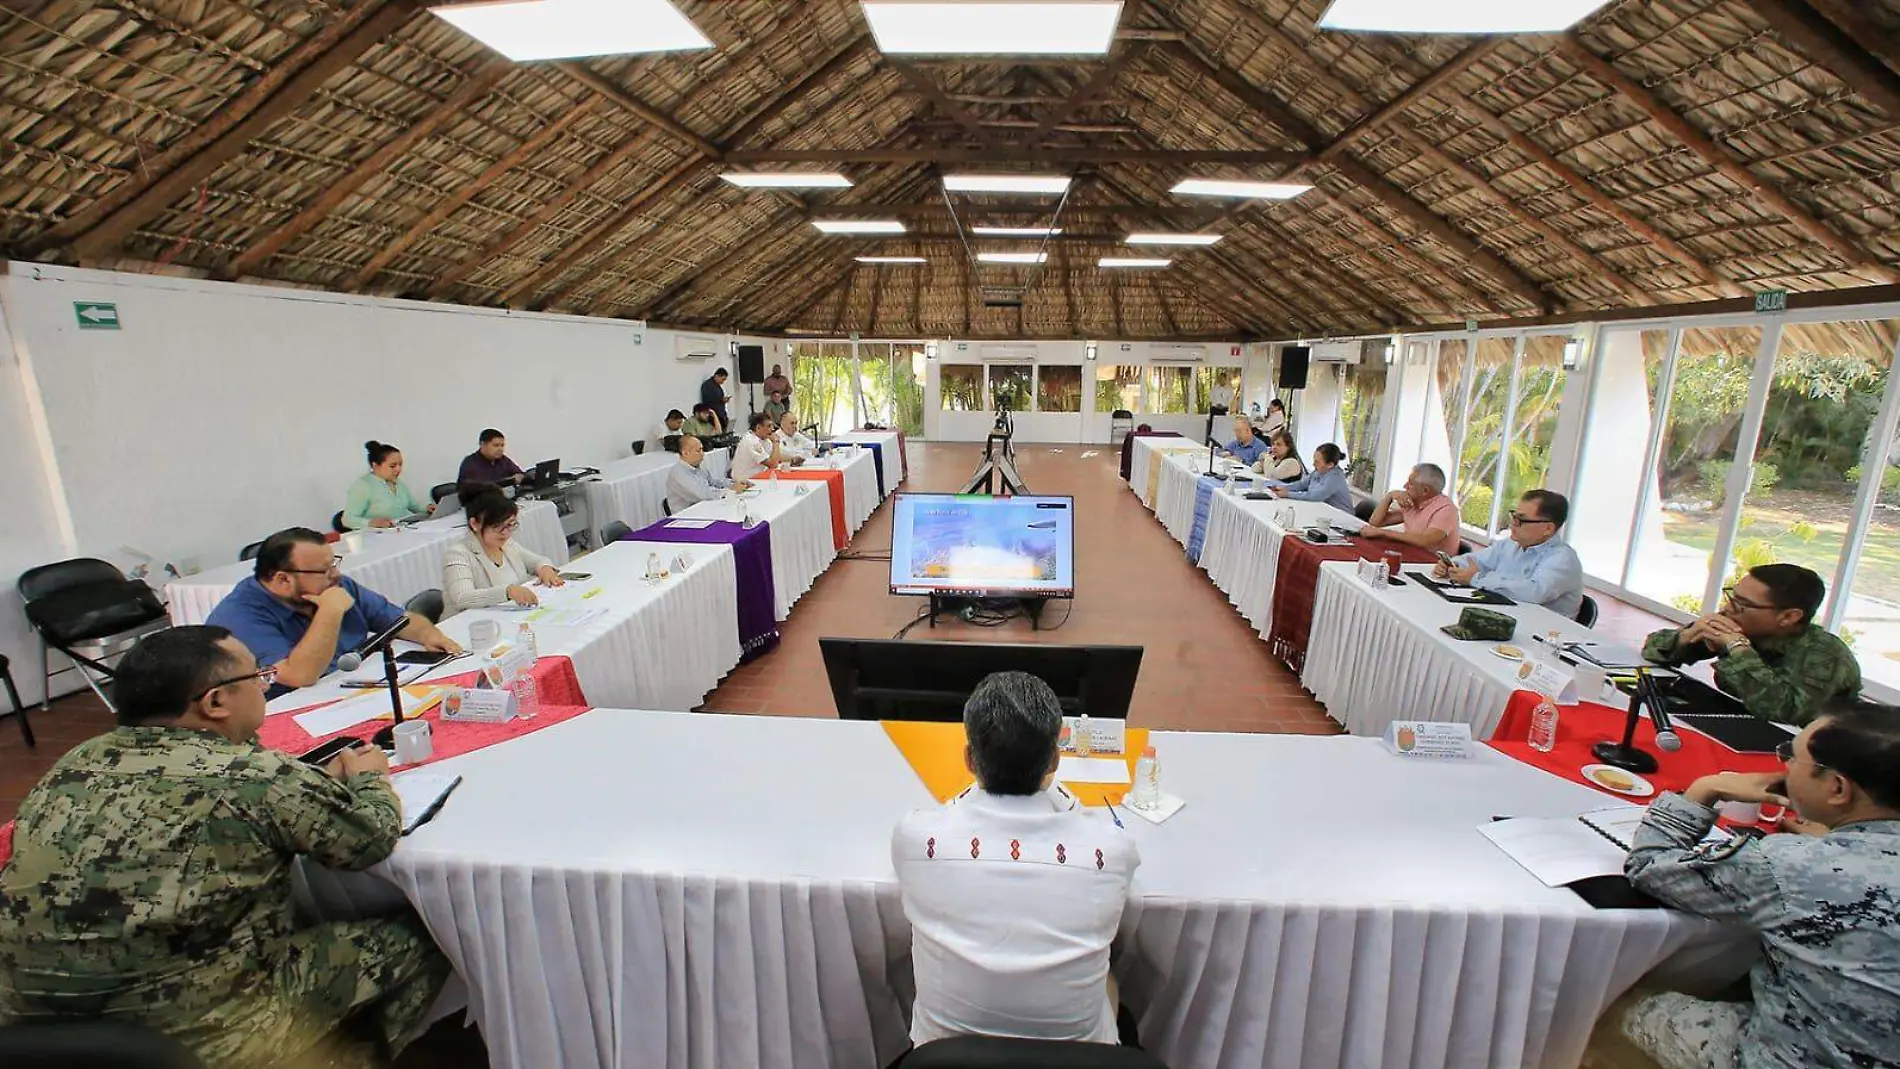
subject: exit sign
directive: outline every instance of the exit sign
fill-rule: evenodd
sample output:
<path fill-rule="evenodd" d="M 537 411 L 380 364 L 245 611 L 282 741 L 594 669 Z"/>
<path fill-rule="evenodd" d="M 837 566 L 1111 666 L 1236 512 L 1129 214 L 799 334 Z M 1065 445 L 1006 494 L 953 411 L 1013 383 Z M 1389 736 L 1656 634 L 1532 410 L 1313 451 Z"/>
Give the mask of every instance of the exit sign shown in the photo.
<path fill-rule="evenodd" d="M 121 330 L 120 318 L 115 303 L 91 301 L 74 301 L 73 305 L 78 327 L 82 330 Z"/>
<path fill-rule="evenodd" d="M 1773 314 L 1786 312 L 1789 293 L 1787 290 L 1771 290 L 1755 294 L 1754 301 L 1754 311 L 1759 314 Z"/>

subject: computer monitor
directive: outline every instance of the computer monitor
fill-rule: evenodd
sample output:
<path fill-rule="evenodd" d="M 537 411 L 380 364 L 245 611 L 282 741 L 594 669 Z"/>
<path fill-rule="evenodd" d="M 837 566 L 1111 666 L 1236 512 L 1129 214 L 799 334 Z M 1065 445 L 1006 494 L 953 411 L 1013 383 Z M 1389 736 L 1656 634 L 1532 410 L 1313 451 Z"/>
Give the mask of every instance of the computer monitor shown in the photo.
<path fill-rule="evenodd" d="M 890 581 L 892 594 L 961 597 L 1008 597 L 1069 598 L 1074 597 L 1074 498 L 1066 496 L 1007 496 L 899 493 L 895 505 Z"/>
<path fill-rule="evenodd" d="M 558 480 L 560 462 L 558 458 L 540 461 L 535 465 L 530 478 L 530 485 L 537 487 L 546 487 L 554 485 Z"/>
<path fill-rule="evenodd" d="M 843 719 L 961 721 L 963 706 L 980 681 L 995 671 L 1024 671 L 1040 678 L 1053 688 L 1066 714 L 1126 719 L 1144 650 L 1140 647 L 913 641 L 821 637 L 820 645 L 839 717 Z"/>

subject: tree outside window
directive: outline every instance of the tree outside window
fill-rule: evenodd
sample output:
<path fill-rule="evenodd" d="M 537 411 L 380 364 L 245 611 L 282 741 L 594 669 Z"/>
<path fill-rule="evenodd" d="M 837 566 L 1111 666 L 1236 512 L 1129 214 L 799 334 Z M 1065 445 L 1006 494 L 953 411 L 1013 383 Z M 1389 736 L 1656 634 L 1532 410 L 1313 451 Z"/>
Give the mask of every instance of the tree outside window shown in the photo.
<path fill-rule="evenodd" d="M 1082 382 L 1081 367 L 1072 365 L 1042 365 L 1037 368 L 1036 410 L 1042 412 L 1072 413 L 1081 411 Z"/>

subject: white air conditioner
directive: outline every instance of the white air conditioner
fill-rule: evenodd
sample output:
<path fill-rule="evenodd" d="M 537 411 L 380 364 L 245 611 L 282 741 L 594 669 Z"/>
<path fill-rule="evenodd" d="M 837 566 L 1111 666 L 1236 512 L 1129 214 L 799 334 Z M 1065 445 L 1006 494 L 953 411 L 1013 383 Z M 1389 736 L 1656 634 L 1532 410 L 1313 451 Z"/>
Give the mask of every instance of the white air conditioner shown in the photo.
<path fill-rule="evenodd" d="M 716 357 L 722 348 L 722 340 L 715 336 L 693 335 L 683 335 L 676 338 L 676 354 L 675 359 L 681 362 L 692 362 L 707 361 Z"/>
<path fill-rule="evenodd" d="M 994 363 L 1033 363 L 1039 352 L 1039 346 L 1035 344 L 988 343 L 983 346 L 983 357 L 986 361 Z"/>
<path fill-rule="evenodd" d="M 1190 364 L 1203 362 L 1206 357 L 1206 347 L 1199 345 L 1159 343 L 1148 346 L 1149 364 Z"/>
<path fill-rule="evenodd" d="M 1358 342 L 1341 342 L 1339 343 L 1319 343 L 1311 346 L 1310 361 L 1317 364 L 1359 364 L 1363 345 Z"/>

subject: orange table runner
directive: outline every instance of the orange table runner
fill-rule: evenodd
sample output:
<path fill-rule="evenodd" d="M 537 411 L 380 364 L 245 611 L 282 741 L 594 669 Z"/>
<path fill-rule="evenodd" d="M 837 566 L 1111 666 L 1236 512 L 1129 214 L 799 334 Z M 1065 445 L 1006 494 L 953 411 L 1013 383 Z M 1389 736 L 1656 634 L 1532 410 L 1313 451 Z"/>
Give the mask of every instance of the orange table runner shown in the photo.
<path fill-rule="evenodd" d="M 844 504 L 845 496 L 843 471 L 834 470 L 808 470 L 787 468 L 780 471 L 779 478 L 789 480 L 823 481 L 826 485 L 830 503 L 834 548 L 841 551 L 849 545 L 849 536 L 845 518 Z"/>
<path fill-rule="evenodd" d="M 880 721 L 887 735 L 934 797 L 942 803 L 954 798 L 974 782 L 974 776 L 967 767 L 964 758 L 966 736 L 962 722 Z M 1148 729 L 1127 728 L 1123 755 L 1129 768 L 1130 784 L 1093 784 L 1064 782 L 1064 786 L 1086 805 L 1098 806 L 1119 801 L 1131 788 L 1136 760 L 1147 744 Z"/>

